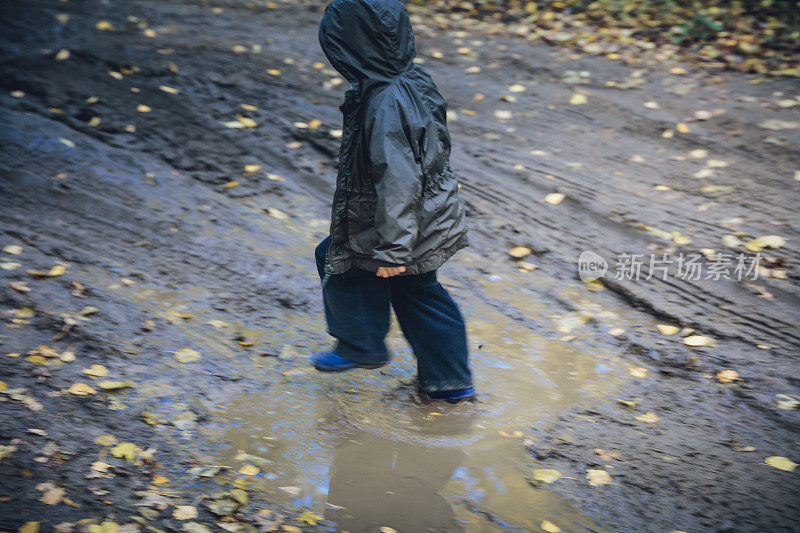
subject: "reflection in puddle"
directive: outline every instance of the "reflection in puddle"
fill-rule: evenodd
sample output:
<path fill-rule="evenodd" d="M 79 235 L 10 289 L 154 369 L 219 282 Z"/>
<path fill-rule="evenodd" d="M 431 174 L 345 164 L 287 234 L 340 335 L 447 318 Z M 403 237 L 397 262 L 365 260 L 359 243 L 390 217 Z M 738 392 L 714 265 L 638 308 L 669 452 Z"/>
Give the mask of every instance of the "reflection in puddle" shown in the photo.
<path fill-rule="evenodd" d="M 538 529 L 543 519 L 556 523 L 565 531 L 604 531 L 551 491 L 532 487 L 524 477 L 529 460 L 518 435 L 566 408 L 589 403 L 609 393 L 624 379 L 621 365 L 612 357 L 589 353 L 556 340 L 543 337 L 473 300 L 463 306 L 471 320 L 469 328 L 473 367 L 482 402 L 459 406 L 414 403 L 411 382 L 416 370 L 413 357 L 394 326 L 389 340 L 395 355 L 391 367 L 382 372 L 357 371 L 339 375 L 301 373 L 272 384 L 262 392 L 245 394 L 229 400 L 216 418 L 220 424 L 212 438 L 221 444 L 215 461 L 237 468 L 249 462 L 261 467 L 262 474 L 254 480 L 254 488 L 266 492 L 269 498 L 297 508 L 311 508 L 337 523 L 337 527 L 351 532 L 374 531 L 386 525 L 400 532 L 437 531 L 481 532 Z"/>

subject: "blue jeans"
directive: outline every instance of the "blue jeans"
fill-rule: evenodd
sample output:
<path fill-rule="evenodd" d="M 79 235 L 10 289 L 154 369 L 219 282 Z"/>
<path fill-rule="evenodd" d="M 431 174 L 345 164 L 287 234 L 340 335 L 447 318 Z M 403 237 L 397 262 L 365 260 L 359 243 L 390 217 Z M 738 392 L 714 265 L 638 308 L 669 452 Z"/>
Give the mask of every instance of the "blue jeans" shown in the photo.
<path fill-rule="evenodd" d="M 471 373 L 468 364 L 468 354 L 465 324 L 456 303 L 437 280 L 436 271 L 419 274 L 380 278 L 373 272 L 353 267 L 347 272 L 330 276 L 323 289 L 324 308 L 329 333 L 338 340 L 335 351 L 340 356 L 355 362 L 373 364 L 387 362 L 390 358 L 384 341 L 390 325 L 390 305 L 394 310 L 403 333 L 411 346 L 417 359 L 418 375 L 421 388 L 428 392 L 462 389 L 472 386 Z M 320 278 L 324 277 L 325 255 L 330 242 L 329 236 L 316 247 L 315 257 Z"/>

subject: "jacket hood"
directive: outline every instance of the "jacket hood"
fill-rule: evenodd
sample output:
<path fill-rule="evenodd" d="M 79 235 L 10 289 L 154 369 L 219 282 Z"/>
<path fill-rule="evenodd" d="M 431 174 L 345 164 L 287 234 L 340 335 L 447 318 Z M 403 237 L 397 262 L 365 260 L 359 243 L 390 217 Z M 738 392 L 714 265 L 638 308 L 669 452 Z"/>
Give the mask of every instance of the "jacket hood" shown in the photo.
<path fill-rule="evenodd" d="M 413 66 L 412 60 L 415 56 L 414 36 L 405 6 L 400 0 L 334 0 L 327 6 L 319 28 L 319 38 L 320 44 L 331 65 L 356 88 L 366 82 L 387 81 Z"/>

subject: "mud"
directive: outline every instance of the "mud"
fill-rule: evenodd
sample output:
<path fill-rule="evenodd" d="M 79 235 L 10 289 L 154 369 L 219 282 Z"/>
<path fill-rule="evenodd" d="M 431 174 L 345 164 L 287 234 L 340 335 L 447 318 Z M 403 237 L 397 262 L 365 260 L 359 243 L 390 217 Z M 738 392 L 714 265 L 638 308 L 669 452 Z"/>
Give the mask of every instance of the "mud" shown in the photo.
<path fill-rule="evenodd" d="M 287 3 L 276 8 L 240 2 L 34 2 L 2 3 L 0 102 L 0 246 L 21 245 L 22 254 L 1 256 L 20 267 L 0 270 L 2 380 L 43 404 L 38 412 L 2 393 L 1 444 L 18 448 L 0 462 L 0 529 L 11 531 L 32 520 L 50 532 L 57 523 L 93 518 L 178 531 L 173 505 L 197 505 L 200 523 L 222 531 L 206 504 L 247 477 L 249 500 L 225 519 L 255 528 L 259 509 L 276 510 L 289 524 L 309 530 L 529 531 L 549 520 L 565 531 L 790 531 L 799 529 L 798 475 L 763 464 L 769 455 L 798 461 L 798 410 L 779 408 L 776 395 L 798 395 L 798 182 L 800 129 L 761 129 L 765 120 L 798 121 L 798 107 L 780 108 L 775 101 L 800 97 L 799 84 L 668 62 L 657 68 L 588 57 L 498 34 L 438 31 L 428 17 L 414 17 L 420 56 L 450 103 L 454 158 L 469 211 L 472 245 L 441 269 L 441 277 L 466 314 L 480 403 L 453 407 L 420 403 L 413 393 L 414 359 L 394 327 L 390 338 L 395 360 L 387 370 L 329 377 L 308 370 L 306 355 L 327 345 L 312 248 L 325 236 L 333 180 L 342 85 L 334 87 L 315 38 L 319 4 Z M 579 253 L 590 249 L 612 262 L 618 254 L 724 249 L 721 236 L 739 231 L 742 239 L 780 233 L 788 243 L 764 254 L 788 279 L 762 277 L 755 281 L 603 280 L 603 291 L 576 279 Z M 109 379 L 135 382 L 135 388 L 80 397 L 65 392 L 74 382 L 98 383 L 81 371 L 95 362 L 109 368 Z M 110 434 L 154 451 L 154 461 L 136 464 L 112 457 L 94 438 Z M 718 340 L 718 347 L 694 349 L 657 331 L 657 323 L 689 328 Z M 76 352 L 76 361 L 43 365 L 26 360 L 25 353 L 40 345 Z M 72 504 L 42 504 L 37 484 L 49 481 L 63 487 Z M 729 164 L 704 178 L 692 177 L 707 161 L 686 156 L 698 148 Z M 521 272 L 506 252 L 517 245 L 531 247 L 534 272 Z M 689 236 L 692 244 L 679 246 L 642 229 L 644 225 Z M 533 482 L 536 468 L 558 469 L 564 477 L 551 484 Z M 25 272 L 64 263 L 66 275 L 35 278 Z M 614 484 L 590 486 L 587 469 L 608 470 Z M 185 347 L 202 353 L 198 362 L 178 363 L 171 353 Z M 713 378 L 720 369 L 736 369 L 742 381 L 724 384 Z M 514 103 L 499 100 L 515 82 L 527 86 Z M 238 114 L 256 121 L 255 128 L 228 129 Z M 691 133 L 662 138 L 678 121 L 690 124 Z M 112 465 L 107 476 L 92 475 L 91 464 L 99 459 Z M 316 526 L 298 521 L 308 509 L 325 516 Z M 693 120 L 695 110 L 726 110 L 707 121 Z M 567 83 L 564 71 L 587 71 L 582 84 Z M 567 196 L 557 207 L 541 201 L 551 191 Z M 225 466 L 211 477 L 197 477 L 197 467 Z M 257 477 L 235 474 L 247 463 L 260 467 Z M 587 93 L 587 105 L 569 105 L 575 91 Z M 21 294 L 7 285 L 22 279 L 32 290 Z M 85 285 L 84 298 L 72 295 L 74 279 Z M 655 424 L 635 420 L 648 411 L 660 417 Z M 57 341 L 68 314 L 76 324 Z M 110 21 L 115 31 L 96 30 L 97 20 Z M 62 47 L 71 50 L 68 60 L 53 59 Z M 688 69 L 687 76 L 667 73 L 674 65 Z M 31 319 L 15 314 L 24 307 L 36 312 Z M 317 130 L 294 126 L 320 119 Z M 497 109 L 513 112 L 508 120 L 494 117 Z M 152 489 L 157 473 L 171 481 Z"/>

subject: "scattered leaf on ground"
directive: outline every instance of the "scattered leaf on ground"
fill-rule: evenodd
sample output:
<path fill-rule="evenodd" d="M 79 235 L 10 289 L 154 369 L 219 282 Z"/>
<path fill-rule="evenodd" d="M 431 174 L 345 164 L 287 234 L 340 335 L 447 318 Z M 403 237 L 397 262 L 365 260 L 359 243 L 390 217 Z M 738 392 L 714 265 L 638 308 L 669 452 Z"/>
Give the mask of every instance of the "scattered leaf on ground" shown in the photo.
<path fill-rule="evenodd" d="M 641 415 L 635 417 L 636 420 L 641 422 L 654 423 L 658 422 L 660 419 L 654 412 L 648 412 Z"/>
<path fill-rule="evenodd" d="M 798 464 L 785 457 L 779 456 L 770 456 L 763 461 L 768 465 L 778 469 L 791 472 L 794 471 Z"/>
<path fill-rule="evenodd" d="M 587 480 L 591 486 L 602 486 L 608 484 L 612 484 L 613 482 L 611 475 L 607 471 L 599 469 L 588 469 L 586 475 Z"/>

